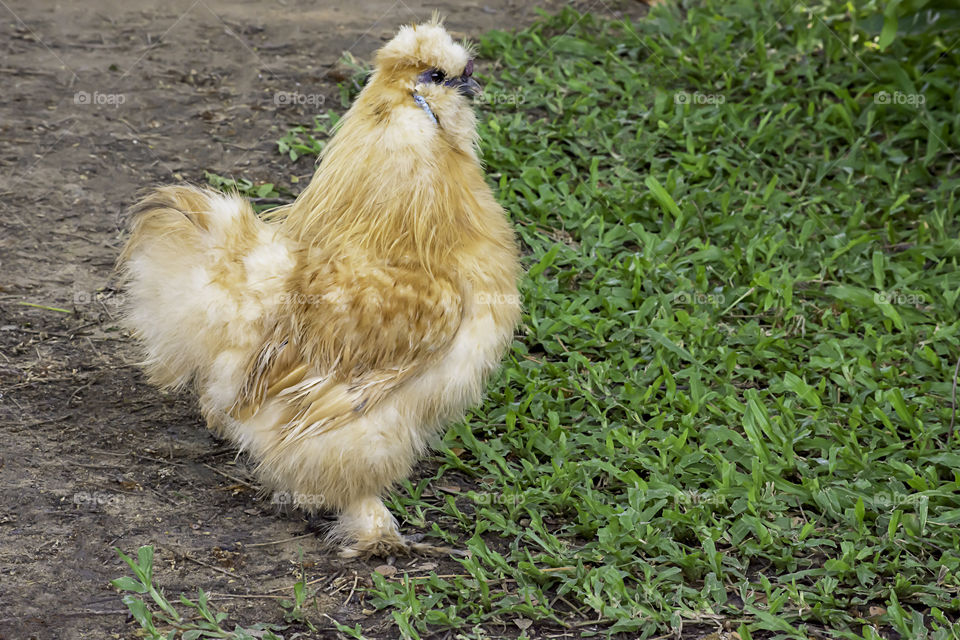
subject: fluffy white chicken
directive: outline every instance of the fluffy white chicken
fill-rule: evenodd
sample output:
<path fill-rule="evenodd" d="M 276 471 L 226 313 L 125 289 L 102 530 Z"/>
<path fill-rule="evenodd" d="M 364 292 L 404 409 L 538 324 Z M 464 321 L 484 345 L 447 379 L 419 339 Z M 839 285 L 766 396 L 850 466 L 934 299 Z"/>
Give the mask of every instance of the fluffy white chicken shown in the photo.
<path fill-rule="evenodd" d="M 518 252 L 513 231 L 484 178 L 476 149 L 476 126 L 470 99 L 479 90 L 469 49 L 454 42 L 437 20 L 404 28 L 377 53 L 375 70 L 323 154 L 313 180 L 294 203 L 261 220 L 242 198 L 187 186 L 160 187 L 133 208 L 131 237 L 119 261 L 126 278 L 128 324 L 143 346 L 145 368 L 153 382 L 168 389 L 195 386 L 207 425 L 251 455 L 265 488 L 291 493 L 294 503 L 308 510 L 327 509 L 340 514 L 333 533 L 346 555 L 399 553 L 432 548 L 404 538 L 381 496 L 406 475 L 444 426 L 480 399 L 486 381 L 512 339 L 520 310 L 517 292 Z"/>

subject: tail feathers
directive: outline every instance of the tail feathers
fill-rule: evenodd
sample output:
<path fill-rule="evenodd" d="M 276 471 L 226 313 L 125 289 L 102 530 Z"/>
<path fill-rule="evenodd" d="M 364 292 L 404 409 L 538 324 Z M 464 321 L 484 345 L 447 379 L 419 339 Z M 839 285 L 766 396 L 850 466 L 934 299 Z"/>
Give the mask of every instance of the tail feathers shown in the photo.
<path fill-rule="evenodd" d="M 221 240 L 228 232 L 246 240 L 255 234 L 257 219 L 249 203 L 238 195 L 226 195 L 207 189 L 184 185 L 160 187 L 132 207 L 129 214 L 131 221 L 131 236 L 117 263 L 123 267 L 132 255 L 146 243 L 171 242 L 181 251 L 198 242 L 204 233 Z"/>
<path fill-rule="evenodd" d="M 144 351 L 143 365 L 152 381 L 163 387 L 183 387 L 195 379 L 212 408 L 231 406 L 246 362 L 262 338 L 263 324 L 280 294 L 293 262 L 292 253 L 283 239 L 278 237 L 273 226 L 259 221 L 248 202 L 236 195 L 228 195 L 189 186 L 169 186 L 154 191 L 131 209 L 131 236 L 118 261 L 126 282 L 126 324 L 139 339 Z"/>

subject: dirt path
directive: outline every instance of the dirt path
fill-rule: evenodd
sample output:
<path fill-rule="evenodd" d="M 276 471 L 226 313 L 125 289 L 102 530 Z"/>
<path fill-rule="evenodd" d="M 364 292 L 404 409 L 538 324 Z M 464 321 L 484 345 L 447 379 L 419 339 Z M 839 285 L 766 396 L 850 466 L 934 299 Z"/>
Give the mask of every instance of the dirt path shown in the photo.
<path fill-rule="evenodd" d="M 389 617 L 365 614 L 362 598 L 346 595 L 368 578 L 369 563 L 339 560 L 325 552 L 300 514 L 281 512 L 258 494 L 244 462 L 205 431 L 189 395 L 163 395 L 146 385 L 134 365 L 129 341 L 116 327 L 116 300 L 111 269 L 122 241 L 120 217 L 142 188 L 179 179 L 204 182 L 204 170 L 262 179 L 312 171 L 308 163 L 293 167 L 275 152 L 275 141 L 290 124 L 308 121 L 319 99 L 277 106 L 277 91 L 324 97 L 330 106 L 340 104 L 336 82 L 329 72 L 345 49 L 364 59 L 402 23 L 424 18 L 438 7 L 457 36 L 476 36 L 489 29 L 519 26 L 535 18 L 532 5 L 516 0 L 484 0 L 463 4 L 368 0 L 349 3 L 183 1 L 168 4 L 139 0 L 57 3 L 2 0 L 0 8 L 0 324 L 0 639 L 130 637 L 134 627 L 108 580 L 127 573 L 112 547 L 130 551 L 147 542 L 157 546 L 156 569 L 168 594 L 193 593 L 198 585 L 219 594 L 266 594 L 261 598 L 213 597 L 238 622 L 283 619 L 275 598 L 299 578 L 298 550 L 303 548 L 306 576 L 321 586 L 321 610 L 348 625 L 363 620 L 367 634 L 391 636 Z M 546 0 L 537 4 L 551 11 L 566 3 Z M 71 312 L 26 306 L 24 302 Z"/>

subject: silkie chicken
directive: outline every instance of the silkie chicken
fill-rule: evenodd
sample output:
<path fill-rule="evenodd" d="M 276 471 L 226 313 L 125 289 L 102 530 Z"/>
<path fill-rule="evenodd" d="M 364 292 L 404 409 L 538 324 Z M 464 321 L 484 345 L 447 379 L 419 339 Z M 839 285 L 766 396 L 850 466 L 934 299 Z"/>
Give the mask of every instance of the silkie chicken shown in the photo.
<path fill-rule="evenodd" d="M 514 232 L 486 181 L 478 158 L 476 124 L 470 98 L 478 92 L 470 49 L 453 41 L 437 18 L 425 24 L 403 27 L 376 55 L 375 70 L 324 151 L 313 180 L 293 203 L 261 218 L 242 197 L 182 185 L 159 188 L 133 207 L 131 236 L 119 260 L 127 293 L 126 323 L 142 345 L 145 369 L 152 382 L 167 389 L 195 386 L 208 427 L 250 455 L 266 490 L 289 493 L 294 504 L 310 511 L 335 511 L 339 517 L 330 534 L 346 556 L 398 554 L 444 550 L 403 537 L 381 496 L 407 475 L 447 424 L 480 399 L 485 383 L 512 339 L 519 318 L 518 253 Z"/>

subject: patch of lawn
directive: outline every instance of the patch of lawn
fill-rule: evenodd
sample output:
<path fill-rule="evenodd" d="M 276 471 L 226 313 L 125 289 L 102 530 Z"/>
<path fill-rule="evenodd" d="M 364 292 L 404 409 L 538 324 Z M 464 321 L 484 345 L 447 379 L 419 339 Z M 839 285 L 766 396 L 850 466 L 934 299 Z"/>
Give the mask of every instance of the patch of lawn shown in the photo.
<path fill-rule="evenodd" d="M 482 133 L 484 159 L 528 251 L 524 327 L 483 409 L 448 433 L 444 470 L 457 470 L 506 500 L 448 499 L 443 511 L 425 510 L 424 519 L 470 542 L 462 579 L 399 582 L 378 579 L 379 598 L 410 636 L 438 624 L 462 628 L 524 618 L 573 625 L 599 619 L 599 628 L 647 637 L 718 620 L 746 637 L 870 637 L 895 631 L 905 637 L 957 637 L 960 498 L 960 459 L 951 430 L 951 383 L 958 350 L 958 160 L 957 31 L 903 35 L 882 53 L 857 26 L 858 18 L 839 3 L 716 1 L 659 7 L 635 26 L 567 11 L 516 35 L 496 31 L 481 40 L 480 55 L 497 62 L 488 79 Z M 417 500 L 397 498 L 396 506 L 416 513 Z"/>
<path fill-rule="evenodd" d="M 483 160 L 525 246 L 524 325 L 483 405 L 444 437 L 439 478 L 400 488 L 391 504 L 408 522 L 473 552 L 458 577 L 374 575 L 373 605 L 390 610 L 404 638 L 453 627 L 466 639 L 571 631 L 584 636 L 620 632 L 641 638 L 729 628 L 744 638 L 960 638 L 960 439 L 951 431 L 954 372 L 958 356 L 960 136 L 960 33 L 954 21 L 886 34 L 880 50 L 881 8 L 871 3 L 707 0 L 658 6 L 637 25 L 567 10 L 517 33 L 492 32 L 479 42 L 488 73 L 480 117 Z M 285 136 L 281 152 L 300 155 L 317 151 L 321 121 Z M 425 486 L 462 484 L 442 502 L 424 500 Z"/>

